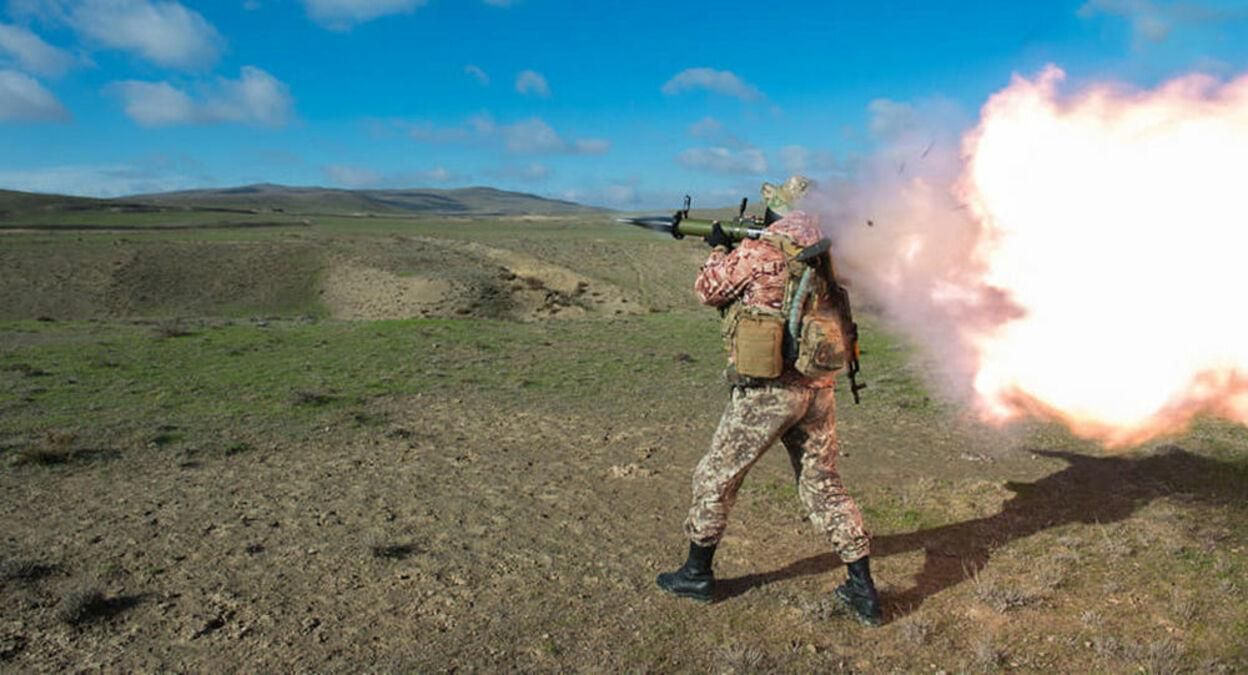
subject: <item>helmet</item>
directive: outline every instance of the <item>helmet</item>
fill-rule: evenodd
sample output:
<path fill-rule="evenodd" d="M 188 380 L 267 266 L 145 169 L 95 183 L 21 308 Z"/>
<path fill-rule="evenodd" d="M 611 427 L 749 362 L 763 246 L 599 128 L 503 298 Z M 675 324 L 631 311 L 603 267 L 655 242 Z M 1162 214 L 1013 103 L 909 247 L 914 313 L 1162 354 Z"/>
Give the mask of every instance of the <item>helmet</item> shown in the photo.
<path fill-rule="evenodd" d="M 782 185 L 778 186 L 766 182 L 762 185 L 761 192 L 766 208 L 777 216 L 782 217 L 788 214 L 802 197 L 806 195 L 813 183 L 810 179 L 799 175 L 794 175 L 787 179 Z"/>

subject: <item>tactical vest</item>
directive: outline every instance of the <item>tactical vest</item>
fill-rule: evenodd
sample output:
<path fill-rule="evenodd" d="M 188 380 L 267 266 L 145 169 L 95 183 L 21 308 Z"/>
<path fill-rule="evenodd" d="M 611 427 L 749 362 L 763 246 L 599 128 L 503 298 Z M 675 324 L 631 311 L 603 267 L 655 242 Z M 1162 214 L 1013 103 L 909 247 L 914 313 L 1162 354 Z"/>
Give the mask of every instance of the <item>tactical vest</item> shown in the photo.
<path fill-rule="evenodd" d="M 768 232 L 761 239 L 781 251 L 785 258 L 787 273 L 783 304 L 780 310 L 746 305 L 739 301 L 733 304 L 724 315 L 723 333 L 736 375 L 751 380 L 767 380 L 780 377 L 787 365 L 808 378 L 819 378 L 843 369 L 858 361 L 857 328 L 852 318 L 847 291 L 837 283 L 826 239 L 810 247 L 803 247 L 786 235 Z"/>

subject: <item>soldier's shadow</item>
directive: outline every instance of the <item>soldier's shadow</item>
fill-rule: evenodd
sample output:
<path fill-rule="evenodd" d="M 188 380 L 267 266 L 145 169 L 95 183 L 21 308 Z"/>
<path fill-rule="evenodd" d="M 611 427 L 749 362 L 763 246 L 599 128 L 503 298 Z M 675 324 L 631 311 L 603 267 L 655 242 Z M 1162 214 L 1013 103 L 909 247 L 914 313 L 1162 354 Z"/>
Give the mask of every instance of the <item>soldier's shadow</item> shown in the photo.
<path fill-rule="evenodd" d="M 872 540 L 872 560 L 914 551 L 924 551 L 924 561 L 909 587 L 887 592 L 882 599 L 888 622 L 915 611 L 926 599 L 969 578 L 983 568 L 996 548 L 1047 529 L 1071 523 L 1105 524 L 1123 520 L 1158 497 L 1181 492 L 1201 501 L 1241 505 L 1248 492 L 1248 472 L 1243 465 L 1200 457 L 1173 445 L 1144 457 L 1095 457 L 1060 451 L 1035 451 L 1038 455 L 1063 459 L 1069 466 L 1033 483 L 1006 483 L 1014 494 L 995 515 L 913 532 L 878 536 Z M 717 580 L 717 600 L 723 600 L 777 581 L 808 575 L 838 572 L 843 567 L 838 557 L 829 553 L 801 559 L 776 570 Z"/>

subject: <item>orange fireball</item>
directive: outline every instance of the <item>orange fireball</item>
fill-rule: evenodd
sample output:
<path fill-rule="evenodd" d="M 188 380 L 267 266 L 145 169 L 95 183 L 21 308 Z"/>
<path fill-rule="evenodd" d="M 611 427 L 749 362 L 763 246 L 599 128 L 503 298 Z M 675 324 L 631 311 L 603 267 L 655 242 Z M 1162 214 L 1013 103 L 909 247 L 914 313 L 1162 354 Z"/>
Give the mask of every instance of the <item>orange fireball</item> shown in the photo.
<path fill-rule="evenodd" d="M 1143 92 L 1102 85 L 1064 97 L 1059 89 L 1064 73 L 1052 66 L 1033 81 L 1018 77 L 984 106 L 980 123 L 963 141 L 965 171 L 956 189 L 977 226 L 978 240 L 971 254 L 981 285 L 1002 290 L 1019 312 L 1013 320 L 977 327 L 964 336 L 977 362 L 972 384 L 979 407 L 988 419 L 1004 421 L 1029 413 L 1061 418 L 1077 433 L 1112 446 L 1133 443 L 1182 428 L 1194 415 L 1205 411 L 1248 423 L 1248 317 L 1242 297 L 1248 284 L 1248 76 L 1223 84 L 1203 75 L 1188 76 Z"/>

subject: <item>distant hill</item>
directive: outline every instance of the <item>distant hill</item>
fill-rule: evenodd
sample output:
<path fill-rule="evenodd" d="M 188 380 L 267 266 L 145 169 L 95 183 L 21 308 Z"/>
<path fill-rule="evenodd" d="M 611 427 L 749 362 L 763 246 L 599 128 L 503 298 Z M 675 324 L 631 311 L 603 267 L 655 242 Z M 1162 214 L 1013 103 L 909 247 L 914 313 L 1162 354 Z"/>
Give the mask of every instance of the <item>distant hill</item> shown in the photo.
<path fill-rule="evenodd" d="M 599 210 L 571 202 L 546 198 L 531 194 L 505 191 L 487 187 L 443 189 L 354 190 L 314 187 L 293 187 L 269 184 L 258 184 L 231 188 L 181 191 L 127 197 L 124 201 L 169 206 L 227 209 L 278 210 L 289 213 L 322 214 L 368 214 L 391 215 L 415 214 L 452 215 L 518 215 L 531 214 L 552 215 L 585 213 Z"/>
<path fill-rule="evenodd" d="M 92 209 L 107 205 L 107 201 L 98 199 L 81 197 L 23 192 L 0 189 L 0 218 L 13 213 L 24 213 L 51 210 L 63 210 L 63 211 Z"/>
<path fill-rule="evenodd" d="M 453 215 L 476 216 L 501 215 L 571 215 L 598 212 L 602 209 L 525 193 L 511 192 L 485 187 L 450 189 L 351 190 L 314 187 L 292 187 L 268 184 L 259 184 L 223 189 L 203 189 L 129 196 L 111 199 L 102 199 L 0 190 L 0 222 L 55 218 L 57 214 L 76 214 L 74 219 L 89 218 L 90 213 L 132 214 L 136 213 L 213 212 L 245 214 L 332 215 Z"/>

